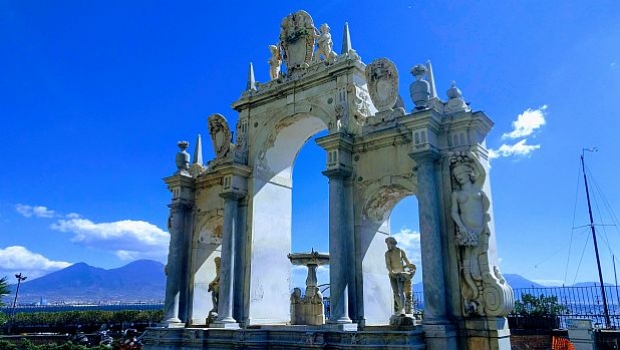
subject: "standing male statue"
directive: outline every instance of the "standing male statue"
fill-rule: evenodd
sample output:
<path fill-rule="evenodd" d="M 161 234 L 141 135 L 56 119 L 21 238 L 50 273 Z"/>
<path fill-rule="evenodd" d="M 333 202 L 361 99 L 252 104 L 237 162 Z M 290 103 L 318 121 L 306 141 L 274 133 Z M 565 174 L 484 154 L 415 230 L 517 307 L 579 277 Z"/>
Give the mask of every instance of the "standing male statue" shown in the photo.
<path fill-rule="evenodd" d="M 217 317 L 218 310 L 219 294 L 220 271 L 221 261 L 221 257 L 215 257 L 214 262 L 216 275 L 214 279 L 209 283 L 208 288 L 208 292 L 212 293 L 211 295 L 213 307 L 210 312 L 213 316 Z"/>
<path fill-rule="evenodd" d="M 406 293 L 405 289 L 405 285 L 411 286 L 411 283 L 405 283 L 410 281 L 415 273 L 416 269 L 415 264 L 411 263 L 402 249 L 396 247 L 397 241 L 392 236 L 385 239 L 388 250 L 385 254 L 385 261 L 394 297 L 395 309 L 394 315 L 401 315 L 405 314 L 405 295 L 411 293 Z"/>

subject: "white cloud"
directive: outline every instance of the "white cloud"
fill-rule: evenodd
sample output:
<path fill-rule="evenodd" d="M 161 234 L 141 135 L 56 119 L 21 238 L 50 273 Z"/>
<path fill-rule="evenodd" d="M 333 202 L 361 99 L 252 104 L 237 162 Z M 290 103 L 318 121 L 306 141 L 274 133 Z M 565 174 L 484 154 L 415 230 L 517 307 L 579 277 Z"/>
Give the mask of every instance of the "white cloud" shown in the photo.
<path fill-rule="evenodd" d="M 36 278 L 67 267 L 73 264 L 72 263 L 61 261 L 53 261 L 40 254 L 32 252 L 21 246 L 11 246 L 0 250 L 0 277 L 6 276 L 9 277 L 9 283 L 13 283 L 11 277 L 17 273 L 21 273 L 31 279 Z"/>
<path fill-rule="evenodd" d="M 538 109 L 528 109 L 519 115 L 518 114 L 517 120 L 512 123 L 513 131 L 506 133 L 502 134 L 502 139 L 515 139 L 529 136 L 534 133 L 534 131 L 542 127 L 546 123 L 545 116 L 545 112 L 549 106 L 544 105 Z"/>
<path fill-rule="evenodd" d="M 418 269 L 421 265 L 420 235 L 419 232 L 411 230 L 407 228 L 403 228 L 398 232 L 390 236 L 395 238 L 397 242 L 397 247 L 405 251 L 409 260 L 418 266 Z"/>
<path fill-rule="evenodd" d="M 105 250 L 113 251 L 120 258 L 125 260 L 148 259 L 153 259 L 164 261 L 168 253 L 169 234 L 156 226 L 144 221 L 125 220 L 106 223 L 96 223 L 71 214 L 67 219 L 62 219 L 51 225 L 51 229 L 74 234 L 70 241 L 85 246 Z"/>
<path fill-rule="evenodd" d="M 55 211 L 51 210 L 44 206 L 33 206 L 21 204 L 17 204 L 15 208 L 17 212 L 25 217 L 31 217 L 33 216 L 43 218 L 51 218 L 55 216 Z"/>
<path fill-rule="evenodd" d="M 497 150 L 489 149 L 489 156 L 491 159 L 503 157 L 519 156 L 523 157 L 528 156 L 535 150 L 540 149 L 541 145 L 530 145 L 526 144 L 528 139 L 524 139 L 512 145 L 506 144 L 502 144 Z"/>

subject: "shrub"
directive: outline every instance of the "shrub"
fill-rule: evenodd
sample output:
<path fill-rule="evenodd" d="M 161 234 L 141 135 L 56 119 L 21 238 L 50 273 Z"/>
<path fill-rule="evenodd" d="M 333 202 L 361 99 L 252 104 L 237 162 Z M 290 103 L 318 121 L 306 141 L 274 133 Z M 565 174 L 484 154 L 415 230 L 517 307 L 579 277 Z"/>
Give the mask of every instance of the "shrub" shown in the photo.
<path fill-rule="evenodd" d="M 542 294 L 537 297 L 531 294 L 526 293 L 521 296 L 521 300 L 516 301 L 513 313 L 518 315 L 525 316 L 554 317 L 563 314 L 569 313 L 570 309 L 565 305 L 558 302 L 557 296 L 546 296 Z"/>

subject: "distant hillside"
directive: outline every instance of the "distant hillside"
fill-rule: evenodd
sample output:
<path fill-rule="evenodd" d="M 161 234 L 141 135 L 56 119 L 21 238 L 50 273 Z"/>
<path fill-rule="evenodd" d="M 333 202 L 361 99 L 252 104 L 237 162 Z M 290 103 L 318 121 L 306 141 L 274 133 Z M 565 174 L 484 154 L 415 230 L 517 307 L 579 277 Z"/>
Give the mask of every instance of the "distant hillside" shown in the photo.
<path fill-rule="evenodd" d="M 528 288 L 543 288 L 546 286 L 541 285 L 516 274 L 505 274 L 503 275 L 507 282 L 513 289 Z"/>
<path fill-rule="evenodd" d="M 530 288 L 545 288 L 545 286 L 541 285 L 516 274 L 505 274 L 503 275 L 507 282 L 513 289 Z M 414 292 L 423 292 L 423 285 L 421 282 L 413 285 Z"/>
<path fill-rule="evenodd" d="M 138 260 L 120 268 L 107 270 L 90 266 L 84 263 L 77 263 L 66 268 L 36 279 L 24 282 L 20 285 L 19 296 L 20 304 L 34 303 L 44 299 L 51 303 L 65 302 L 70 303 L 77 302 L 88 303 L 111 302 L 142 302 L 163 301 L 165 292 L 165 280 L 164 265 L 160 262 L 148 260 Z M 16 285 L 11 285 L 13 291 Z"/>

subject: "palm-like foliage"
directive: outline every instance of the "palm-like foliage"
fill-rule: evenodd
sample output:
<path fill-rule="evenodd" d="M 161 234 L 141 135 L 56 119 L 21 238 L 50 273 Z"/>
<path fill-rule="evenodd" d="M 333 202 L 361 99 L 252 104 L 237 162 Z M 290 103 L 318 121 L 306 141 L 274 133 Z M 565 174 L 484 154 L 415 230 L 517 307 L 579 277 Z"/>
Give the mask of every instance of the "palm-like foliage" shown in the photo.
<path fill-rule="evenodd" d="M 1 298 L 12 293 L 9 287 L 8 280 L 6 276 L 0 278 L 0 307 L 4 306 L 4 303 Z"/>

